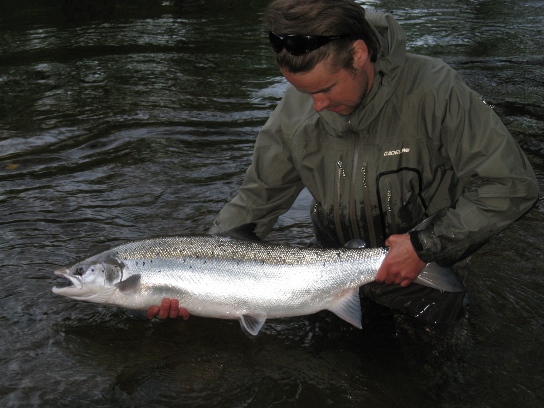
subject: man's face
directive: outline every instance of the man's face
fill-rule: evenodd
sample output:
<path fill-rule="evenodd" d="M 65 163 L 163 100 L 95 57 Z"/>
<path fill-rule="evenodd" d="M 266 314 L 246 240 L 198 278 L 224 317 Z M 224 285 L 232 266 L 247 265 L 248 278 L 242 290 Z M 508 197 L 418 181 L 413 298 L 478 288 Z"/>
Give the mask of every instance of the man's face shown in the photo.
<path fill-rule="evenodd" d="M 309 72 L 295 74 L 282 69 L 283 76 L 299 91 L 311 95 L 313 99 L 313 106 L 316 111 L 319 112 L 325 109 L 343 115 L 348 115 L 354 111 L 360 104 L 364 96 L 370 88 L 373 75 L 369 75 L 368 66 L 362 66 L 354 67 L 354 71 L 343 69 L 337 70 L 333 69 L 327 60 L 319 63 Z"/>

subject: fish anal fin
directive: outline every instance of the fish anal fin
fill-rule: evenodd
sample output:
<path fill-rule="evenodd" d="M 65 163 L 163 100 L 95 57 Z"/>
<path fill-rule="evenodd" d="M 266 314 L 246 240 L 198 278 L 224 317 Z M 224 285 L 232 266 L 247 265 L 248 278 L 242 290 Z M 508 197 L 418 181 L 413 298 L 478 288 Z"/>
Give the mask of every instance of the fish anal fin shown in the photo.
<path fill-rule="evenodd" d="M 251 315 L 245 314 L 241 316 L 240 321 L 243 330 L 247 333 L 253 336 L 257 335 L 264 324 L 267 316 L 265 314 L 257 315 Z"/>
<path fill-rule="evenodd" d="M 347 293 L 336 302 L 333 306 L 328 308 L 328 309 L 342 319 L 346 321 L 356 327 L 360 329 L 362 328 L 361 319 L 361 308 L 358 288 Z"/>
<path fill-rule="evenodd" d="M 132 292 L 136 292 L 140 289 L 141 275 L 139 274 L 134 274 L 124 280 L 119 282 L 114 285 L 119 291 L 123 293 Z"/>

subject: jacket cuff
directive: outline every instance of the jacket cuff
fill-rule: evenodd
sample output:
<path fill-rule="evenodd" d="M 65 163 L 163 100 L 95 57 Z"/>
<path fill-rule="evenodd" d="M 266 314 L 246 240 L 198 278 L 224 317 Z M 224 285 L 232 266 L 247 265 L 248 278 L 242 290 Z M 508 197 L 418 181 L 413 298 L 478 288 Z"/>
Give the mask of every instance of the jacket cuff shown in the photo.
<path fill-rule="evenodd" d="M 425 250 L 422 243 L 420 239 L 420 231 L 415 230 L 409 232 L 409 235 L 411 243 L 415 251 L 418 256 L 422 261 L 427 263 L 432 262 Z"/>

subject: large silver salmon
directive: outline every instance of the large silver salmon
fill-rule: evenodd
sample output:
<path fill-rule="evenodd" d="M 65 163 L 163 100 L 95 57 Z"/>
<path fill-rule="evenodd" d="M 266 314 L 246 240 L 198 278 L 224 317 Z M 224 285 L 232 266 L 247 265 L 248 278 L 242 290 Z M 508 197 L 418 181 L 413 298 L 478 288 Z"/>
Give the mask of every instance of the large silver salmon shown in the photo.
<path fill-rule="evenodd" d="M 326 309 L 361 329 L 361 313 L 358 288 L 374 280 L 388 249 L 327 249 L 277 245 L 213 236 L 178 236 L 143 240 L 120 245 L 69 267 L 56 270 L 55 274 L 69 279 L 73 286 L 52 288 L 54 293 L 78 300 L 121 306 L 130 309 L 145 310 L 160 303 L 166 297 L 179 299 L 180 305 L 194 315 L 230 319 L 240 319 L 242 328 L 254 336 L 258 333 L 267 318 L 280 318 L 310 314 Z M 460 291 L 465 290 L 451 271 L 430 263 L 415 282 L 447 291 Z"/>

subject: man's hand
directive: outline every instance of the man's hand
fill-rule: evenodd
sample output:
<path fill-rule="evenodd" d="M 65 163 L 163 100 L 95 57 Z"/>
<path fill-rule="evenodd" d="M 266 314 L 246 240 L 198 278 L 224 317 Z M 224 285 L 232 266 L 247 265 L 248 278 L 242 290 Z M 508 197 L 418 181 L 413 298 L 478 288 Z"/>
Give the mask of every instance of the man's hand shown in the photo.
<path fill-rule="evenodd" d="M 389 237 L 385 242 L 389 249 L 388 253 L 378 271 L 376 277 L 376 281 L 380 282 L 384 282 L 388 284 L 395 283 L 405 287 L 409 285 L 419 274 L 427 264 L 419 258 L 412 245 L 408 234 L 396 234 Z"/>
<path fill-rule="evenodd" d="M 186 321 L 190 315 L 188 310 L 179 307 L 179 300 L 175 299 L 164 298 L 162 301 L 160 306 L 153 306 L 148 309 L 147 314 L 148 319 L 152 319 L 158 314 L 159 319 L 164 319 L 168 317 L 172 318 L 176 318 L 180 315 Z"/>

